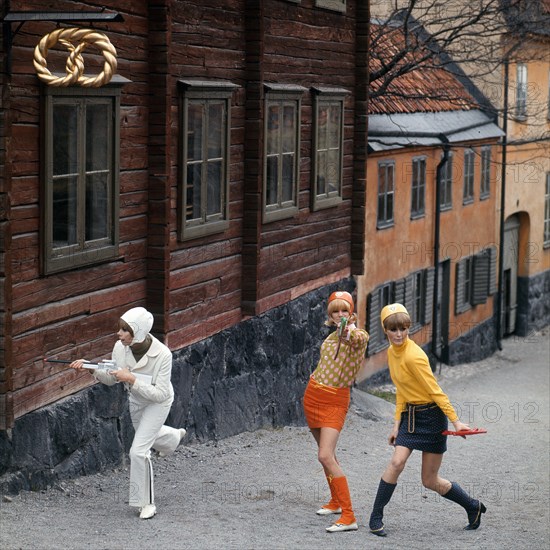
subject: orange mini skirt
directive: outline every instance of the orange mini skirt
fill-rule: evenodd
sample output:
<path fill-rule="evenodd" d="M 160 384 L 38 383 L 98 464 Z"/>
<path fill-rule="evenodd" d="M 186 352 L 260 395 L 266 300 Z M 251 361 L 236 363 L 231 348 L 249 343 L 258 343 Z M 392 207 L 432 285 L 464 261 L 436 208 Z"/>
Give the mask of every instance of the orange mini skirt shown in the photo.
<path fill-rule="evenodd" d="M 315 428 L 330 427 L 341 431 L 344 425 L 350 402 L 350 387 L 340 388 L 328 386 L 318 383 L 315 379 L 311 377 L 305 391 L 303 402 L 305 416 L 309 429 Z"/>

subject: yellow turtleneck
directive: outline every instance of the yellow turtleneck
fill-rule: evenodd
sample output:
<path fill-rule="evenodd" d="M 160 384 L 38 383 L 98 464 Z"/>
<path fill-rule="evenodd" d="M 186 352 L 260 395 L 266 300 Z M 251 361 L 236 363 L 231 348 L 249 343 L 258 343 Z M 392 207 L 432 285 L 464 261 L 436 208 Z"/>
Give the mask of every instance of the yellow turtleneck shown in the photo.
<path fill-rule="evenodd" d="M 435 378 L 431 369 L 427 355 L 415 342 L 407 338 L 405 342 L 399 346 L 391 345 L 388 351 L 388 362 L 391 378 L 397 390 L 396 397 L 395 419 L 399 420 L 402 412 L 406 410 L 406 403 L 417 404 L 435 402 L 451 422 L 455 422 L 458 417 L 446 394 L 442 391 Z"/>

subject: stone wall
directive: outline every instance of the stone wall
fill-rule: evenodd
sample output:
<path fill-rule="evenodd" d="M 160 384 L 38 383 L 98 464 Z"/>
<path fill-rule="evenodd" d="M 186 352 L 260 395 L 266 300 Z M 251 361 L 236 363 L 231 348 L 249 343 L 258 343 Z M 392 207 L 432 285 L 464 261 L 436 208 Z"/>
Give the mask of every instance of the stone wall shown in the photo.
<path fill-rule="evenodd" d="M 479 361 L 491 355 L 496 351 L 498 346 L 496 337 L 495 322 L 494 317 L 476 326 L 466 333 L 449 343 L 449 366 L 460 364 Z"/>
<path fill-rule="evenodd" d="M 550 323 L 550 269 L 531 277 L 518 277 L 518 288 L 517 299 L 518 305 L 516 321 L 515 333 L 520 336 L 527 336 L 532 330 L 539 330 Z"/>
<path fill-rule="evenodd" d="M 324 325 L 326 317 L 326 298 L 335 290 L 354 290 L 354 279 L 347 280 L 309 293 L 259 316 L 251 318 L 184 349 L 174 352 L 172 379 L 176 396 L 167 424 L 177 427 L 186 427 L 191 441 L 223 438 L 245 431 L 274 426 L 299 425 L 304 423 L 301 401 L 308 377 L 317 363 L 320 343 L 330 332 Z M 133 435 L 127 404 L 127 396 L 121 385 L 113 387 L 97 385 L 17 419 L 12 430 L 0 432 L 0 493 L 16 493 L 21 490 L 40 490 L 62 479 L 92 474 L 124 463 Z"/>

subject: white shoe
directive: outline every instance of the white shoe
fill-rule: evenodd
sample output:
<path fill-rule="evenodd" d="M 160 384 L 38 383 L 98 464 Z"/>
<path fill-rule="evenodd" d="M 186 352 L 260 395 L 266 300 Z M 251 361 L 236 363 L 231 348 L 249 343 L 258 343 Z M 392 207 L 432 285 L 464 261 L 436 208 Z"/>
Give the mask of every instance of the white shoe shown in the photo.
<path fill-rule="evenodd" d="M 358 530 L 358 526 L 356 522 L 349 524 L 336 523 L 327 528 L 326 529 L 327 532 L 336 532 L 347 531 Z"/>
<path fill-rule="evenodd" d="M 180 428 L 179 430 L 180 440 L 178 444 L 179 445 L 185 436 L 186 435 L 186 431 L 184 428 Z M 162 458 L 167 456 L 172 453 L 168 453 L 161 451 L 159 451 L 158 455 L 161 459 Z"/>
<path fill-rule="evenodd" d="M 145 507 L 141 508 L 140 513 L 140 519 L 149 519 L 153 517 L 156 513 L 156 506 L 153 504 L 147 504 Z"/>
<path fill-rule="evenodd" d="M 322 515 L 321 516 L 333 514 L 339 514 L 343 513 L 341 508 L 333 509 L 323 507 L 316 511 L 317 516 L 318 515 Z"/>

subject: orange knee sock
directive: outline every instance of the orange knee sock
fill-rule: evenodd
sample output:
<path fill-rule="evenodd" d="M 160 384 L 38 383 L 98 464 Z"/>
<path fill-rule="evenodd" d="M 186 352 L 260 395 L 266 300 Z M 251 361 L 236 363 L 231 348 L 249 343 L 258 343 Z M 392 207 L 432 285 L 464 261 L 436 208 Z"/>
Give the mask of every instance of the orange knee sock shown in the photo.
<path fill-rule="evenodd" d="M 352 507 L 351 499 L 346 476 L 340 476 L 342 477 L 332 478 L 330 483 L 331 487 L 331 494 L 334 490 L 334 494 L 339 505 L 342 509 L 342 514 L 336 522 L 348 525 L 357 521 L 356 520 Z"/>

